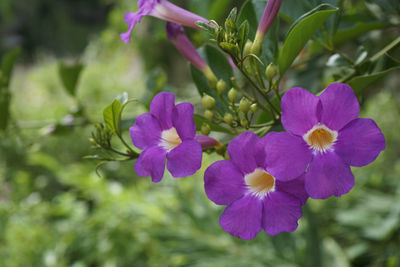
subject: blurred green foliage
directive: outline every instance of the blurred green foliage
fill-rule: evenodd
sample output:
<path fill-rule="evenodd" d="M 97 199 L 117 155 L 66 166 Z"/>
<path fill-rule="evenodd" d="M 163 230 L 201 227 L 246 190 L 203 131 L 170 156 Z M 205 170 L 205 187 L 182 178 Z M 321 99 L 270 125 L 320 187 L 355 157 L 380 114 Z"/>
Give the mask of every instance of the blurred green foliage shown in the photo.
<path fill-rule="evenodd" d="M 221 229 L 217 220 L 223 209 L 208 200 L 204 192 L 202 175 L 206 167 L 220 157 L 205 154 L 201 171 L 191 177 L 176 179 L 167 174 L 161 183 L 153 185 L 149 179 L 137 177 L 133 169 L 133 162 L 115 162 L 105 165 L 101 170 L 101 178 L 95 172 L 95 163 L 82 157 L 92 153 L 87 139 L 92 129 L 89 123 L 101 121 L 103 108 L 111 103 L 115 96 L 125 92 L 147 104 L 154 93 L 163 89 L 173 90 L 180 100 L 184 99 L 200 106 L 195 87 L 186 83 L 190 80 L 189 66 L 165 39 L 164 23 L 153 18 L 144 18 L 134 33 L 134 41 L 129 46 L 121 43 L 118 34 L 126 29 L 123 19 L 124 12 L 134 10 L 133 1 L 70 1 L 70 10 L 95 3 L 108 12 L 108 18 L 99 24 L 108 25 L 89 42 L 87 34 L 75 35 L 69 42 L 81 52 L 79 64 L 75 57 L 62 58 L 66 65 L 62 65 L 52 47 L 60 47 L 61 51 L 71 51 L 64 42 L 70 31 L 49 32 L 57 45 L 41 46 L 45 53 L 28 54 L 35 50 L 25 48 L 24 52 L 35 58 L 34 64 L 16 66 L 10 86 L 12 95 L 10 107 L 11 119 L 7 132 L 0 136 L 0 266 L 9 267 L 44 266 L 105 266 L 234 266 L 377 266 L 400 267 L 400 110 L 399 75 L 392 73 L 379 83 L 367 88 L 360 97 L 363 105 L 361 116 L 373 118 L 385 133 L 387 148 L 374 163 L 366 167 L 353 169 L 357 183 L 350 193 L 340 198 L 331 198 L 325 201 L 309 200 L 297 232 L 280 234 L 272 238 L 261 232 L 254 240 L 246 241 L 232 237 Z M 286 89 L 294 85 L 320 91 L 336 74 L 344 71 L 336 64 L 326 65 L 333 53 L 326 53 L 297 59 L 283 82 Z M 375 1 L 344 1 L 349 27 L 356 27 L 353 22 L 362 16 L 396 24 L 396 1 Z M 391 41 L 399 33 L 397 28 L 377 32 L 367 31 L 346 40 L 343 50 L 356 59 L 355 51 L 362 45 L 371 55 Z M 192 0 L 186 7 L 206 17 L 224 18 L 232 5 L 239 6 L 243 1 Z M 282 13 L 284 28 L 322 1 L 284 1 Z M 58 2 L 37 0 L 31 7 L 31 15 L 45 24 L 50 21 L 35 11 L 36 6 L 53 6 L 51 17 L 57 18 L 63 5 Z M 22 1 L 0 1 L 2 27 L 17 19 L 13 7 Z M 132 118 L 145 111 L 145 105 L 126 105 L 128 126 L 132 123 Z M 208 37 L 201 32 L 187 31 L 196 44 L 202 44 Z M 66 21 L 67 27 L 91 29 L 90 22 Z M 74 76 L 78 82 L 73 84 L 64 83 L 62 72 Z M 29 31 L 42 44 L 48 37 L 36 35 L 39 28 Z M 75 71 L 69 71 L 71 66 L 79 67 L 79 82 Z M 311 43 L 306 49 L 322 49 L 315 43 Z M 391 55 L 399 58 L 398 48 Z M 266 1 L 254 1 L 262 6 Z M 337 1 L 323 1 L 335 5 Z M 29 11 L 29 5 L 20 6 Z"/>

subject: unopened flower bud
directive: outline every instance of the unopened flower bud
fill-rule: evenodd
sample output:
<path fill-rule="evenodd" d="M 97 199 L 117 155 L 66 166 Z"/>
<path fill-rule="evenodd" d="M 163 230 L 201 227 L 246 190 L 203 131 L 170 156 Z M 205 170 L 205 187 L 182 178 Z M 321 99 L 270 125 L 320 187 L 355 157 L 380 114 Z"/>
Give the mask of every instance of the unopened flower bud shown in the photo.
<path fill-rule="evenodd" d="M 249 110 L 251 104 L 246 98 L 242 98 L 240 101 L 239 106 L 239 110 L 243 112 L 243 113 L 247 113 Z"/>
<path fill-rule="evenodd" d="M 265 73 L 269 81 L 270 80 L 271 80 L 276 76 L 277 72 L 277 67 L 272 63 L 268 65 L 266 69 Z"/>
<path fill-rule="evenodd" d="M 231 102 L 234 103 L 236 101 L 238 94 L 236 90 L 237 89 L 231 88 L 228 93 L 228 97 Z"/>
<path fill-rule="evenodd" d="M 224 80 L 220 79 L 217 83 L 217 90 L 218 94 L 221 94 L 226 90 L 227 86 L 226 82 Z"/>
<path fill-rule="evenodd" d="M 244 47 L 244 54 L 246 55 L 251 54 L 252 45 L 253 45 L 251 41 L 249 40 L 248 39 Z"/>
<path fill-rule="evenodd" d="M 202 99 L 202 104 L 205 109 L 209 109 L 210 110 L 214 108 L 215 104 L 215 99 L 212 97 L 208 95 L 204 95 Z"/>
<path fill-rule="evenodd" d="M 226 124 L 231 125 L 233 120 L 233 118 L 232 114 L 228 113 L 225 113 L 224 118 L 225 123 L 228 123 Z"/>
<path fill-rule="evenodd" d="M 247 128 L 249 123 L 247 119 L 243 119 L 240 121 L 240 125 L 245 128 Z"/>
<path fill-rule="evenodd" d="M 206 110 L 204 113 L 205 118 L 211 121 L 213 120 L 213 116 L 214 116 L 213 112 L 210 110 Z"/>
<path fill-rule="evenodd" d="M 201 129 L 201 133 L 204 135 L 209 135 L 209 134 L 211 131 L 211 129 L 209 125 L 207 124 L 202 124 Z"/>
<path fill-rule="evenodd" d="M 252 103 L 254 104 L 251 104 L 250 108 L 251 112 L 256 113 L 258 110 L 258 105 L 256 103 Z"/>

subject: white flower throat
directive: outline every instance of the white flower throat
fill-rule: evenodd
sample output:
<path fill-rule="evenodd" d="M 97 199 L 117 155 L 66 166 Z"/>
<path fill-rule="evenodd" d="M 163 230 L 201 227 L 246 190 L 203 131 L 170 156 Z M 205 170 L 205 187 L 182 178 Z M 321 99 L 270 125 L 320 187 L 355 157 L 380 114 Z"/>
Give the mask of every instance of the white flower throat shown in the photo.
<path fill-rule="evenodd" d="M 330 129 L 324 125 L 322 124 L 317 124 L 304 135 L 303 134 L 303 138 L 306 142 L 314 151 L 319 152 L 325 153 L 327 151 L 331 150 L 336 141 L 338 136 L 338 132 Z"/>
<path fill-rule="evenodd" d="M 271 175 L 261 168 L 256 168 L 253 172 L 248 174 L 244 177 L 246 185 L 247 185 L 250 192 L 258 197 L 263 197 L 269 193 L 275 191 L 275 178 Z"/>
<path fill-rule="evenodd" d="M 161 135 L 161 139 L 159 145 L 164 148 L 168 152 L 172 150 L 178 146 L 182 143 L 182 141 L 174 127 L 170 128 L 170 129 L 162 131 Z"/>

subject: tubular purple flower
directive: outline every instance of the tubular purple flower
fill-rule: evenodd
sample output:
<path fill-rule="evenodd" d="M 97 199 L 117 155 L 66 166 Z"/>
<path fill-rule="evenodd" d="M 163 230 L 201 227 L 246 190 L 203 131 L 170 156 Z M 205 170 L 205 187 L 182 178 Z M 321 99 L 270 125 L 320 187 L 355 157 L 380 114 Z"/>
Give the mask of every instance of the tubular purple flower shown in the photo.
<path fill-rule="evenodd" d="M 267 136 L 266 150 L 268 154 L 267 162 L 271 174 L 288 181 L 305 172 L 305 188 L 311 198 L 324 199 L 333 195 L 338 197 L 349 192 L 354 185 L 354 177 L 349 166 L 361 167 L 373 162 L 385 147 L 385 139 L 380 129 L 372 119 L 358 118 L 359 112 L 359 103 L 351 87 L 345 84 L 333 83 L 318 97 L 301 88 L 293 88 L 284 95 L 281 102 L 282 110 L 282 124 L 286 131 L 281 133 L 271 132 Z"/>
<path fill-rule="evenodd" d="M 167 22 L 166 27 L 166 31 L 167 37 L 174 45 L 181 54 L 198 69 L 204 73 L 208 80 L 212 84 L 216 84 L 217 80 L 216 76 L 208 65 L 202 57 L 201 57 L 185 34 L 182 25 L 176 24 L 171 22 Z"/>
<path fill-rule="evenodd" d="M 130 12 L 126 13 L 125 17 L 125 21 L 129 26 L 128 31 L 120 35 L 121 39 L 126 43 L 129 43 L 132 30 L 134 29 L 135 25 L 141 21 L 142 17 L 148 15 L 159 18 L 163 20 L 172 22 L 186 26 L 199 29 L 195 22 L 200 21 L 208 23 L 208 20 L 204 18 L 179 7 L 171 3 L 166 0 L 138 0 L 139 11 L 135 12 Z"/>
<path fill-rule="evenodd" d="M 277 15 L 281 5 L 282 1 L 283 0 L 268 0 L 267 4 L 258 26 L 254 42 L 253 43 L 252 49 L 252 53 L 259 55 L 261 54 L 261 49 L 263 40 L 270 27 L 274 21 Z"/>
<path fill-rule="evenodd" d="M 202 153 L 202 147 L 195 138 L 196 132 L 196 126 L 193 120 L 193 105 L 189 103 L 174 104 L 175 98 L 174 94 L 165 92 L 161 92 L 154 97 L 150 105 L 150 113 L 145 113 L 137 117 L 135 123 L 130 129 L 130 133 L 133 144 L 138 148 L 143 150 L 139 157 L 135 163 L 135 171 L 140 176 L 151 176 L 153 182 L 160 182 L 163 176 L 165 167 L 165 161 L 167 158 L 167 168 L 174 177 L 183 177 L 194 174 L 201 167 Z"/>
<path fill-rule="evenodd" d="M 231 159 L 214 162 L 206 171 L 204 177 L 206 194 L 215 204 L 227 206 L 220 218 L 220 225 L 227 232 L 234 236 L 244 239 L 252 239 L 263 229 L 267 234 L 275 235 L 281 232 L 292 232 L 298 227 L 297 221 L 302 215 L 301 206 L 305 204 L 308 197 L 304 188 L 304 175 L 300 175 L 297 179 L 288 182 L 282 180 L 277 176 L 272 176 L 269 171 L 269 166 L 264 161 L 268 156 L 264 150 L 266 138 L 259 138 L 252 132 L 246 132 L 232 140 L 228 146 L 228 153 Z"/>

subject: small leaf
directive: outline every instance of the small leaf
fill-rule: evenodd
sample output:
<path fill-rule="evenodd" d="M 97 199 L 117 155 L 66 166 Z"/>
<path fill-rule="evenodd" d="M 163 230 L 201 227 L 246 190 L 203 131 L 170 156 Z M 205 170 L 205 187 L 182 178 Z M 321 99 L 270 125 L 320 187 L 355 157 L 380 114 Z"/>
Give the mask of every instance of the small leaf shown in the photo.
<path fill-rule="evenodd" d="M 117 96 L 116 99 L 117 100 L 123 105 L 124 105 L 128 102 L 129 98 L 128 100 L 128 94 L 127 92 L 123 92 L 123 93 Z"/>
<path fill-rule="evenodd" d="M 114 100 L 112 104 L 105 108 L 103 112 L 103 117 L 107 128 L 112 132 L 118 135 L 120 135 L 121 131 L 121 122 L 120 124 L 121 119 L 122 105 L 120 101 L 118 100 Z"/>
<path fill-rule="evenodd" d="M 66 64 L 62 62 L 60 62 L 58 68 L 59 74 L 63 85 L 65 90 L 72 96 L 76 95 L 77 82 L 78 83 L 81 72 L 82 71 L 84 66 L 83 65 L 79 63 L 73 64 Z"/>
<path fill-rule="evenodd" d="M 279 56 L 278 63 L 281 77 L 291 65 L 297 56 L 301 51 L 309 40 L 314 34 L 332 14 L 338 11 L 337 8 L 327 4 L 323 4 L 318 6 L 309 12 L 300 17 L 291 27 L 287 36 L 285 40 Z"/>

